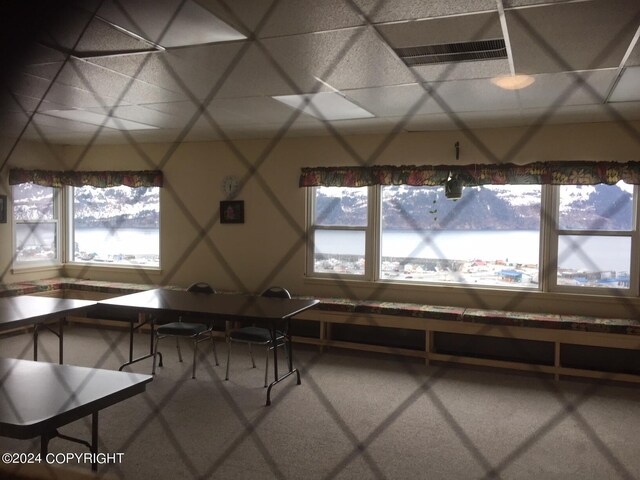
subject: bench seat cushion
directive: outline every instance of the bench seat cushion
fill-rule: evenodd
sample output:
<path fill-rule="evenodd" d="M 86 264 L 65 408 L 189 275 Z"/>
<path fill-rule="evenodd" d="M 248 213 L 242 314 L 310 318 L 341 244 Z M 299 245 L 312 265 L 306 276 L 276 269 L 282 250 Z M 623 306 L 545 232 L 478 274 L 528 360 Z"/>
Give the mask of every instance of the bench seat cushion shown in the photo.
<path fill-rule="evenodd" d="M 361 301 L 355 307 L 355 312 L 365 313 L 391 315 L 400 316 L 406 316 L 444 320 L 461 321 L 465 308 L 443 306 L 439 306 L 409 303 L 391 302 Z"/>
<path fill-rule="evenodd" d="M 562 329 L 561 316 L 556 314 L 535 313 L 508 311 L 494 310 L 466 308 L 463 317 L 463 322 L 488 324 L 506 326 L 535 327 L 540 327 L 556 329 Z"/>

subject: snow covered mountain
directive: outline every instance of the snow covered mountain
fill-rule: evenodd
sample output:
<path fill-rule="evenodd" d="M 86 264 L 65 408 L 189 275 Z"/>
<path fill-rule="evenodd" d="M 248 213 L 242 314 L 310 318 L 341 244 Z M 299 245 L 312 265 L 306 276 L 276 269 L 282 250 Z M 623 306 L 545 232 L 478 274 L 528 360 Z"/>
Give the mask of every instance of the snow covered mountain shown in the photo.
<path fill-rule="evenodd" d="M 461 200 L 446 199 L 443 188 L 420 188 L 405 186 L 395 186 L 383 188 L 382 215 L 383 229 L 409 230 L 408 229 L 538 230 L 540 223 L 540 186 L 509 186 L 465 187 Z M 560 221 L 562 227 L 577 229 L 599 228 L 604 229 L 630 229 L 632 207 L 631 189 L 615 186 L 597 185 L 562 187 L 560 210 Z M 316 199 L 316 212 L 324 225 L 366 225 L 366 201 L 362 192 L 342 188 L 342 197 L 335 197 L 330 189 L 319 189 Z"/>
<path fill-rule="evenodd" d="M 132 188 L 123 186 L 102 189 L 89 187 L 78 188 L 74 189 L 74 202 L 73 206 L 75 226 L 81 228 L 97 227 L 102 228 L 122 227 L 127 228 L 159 228 L 159 188 Z M 13 187 L 13 210 L 16 221 L 30 221 L 54 218 L 54 204 L 53 200 L 56 190 L 48 187 L 43 187 L 31 184 L 23 184 Z"/>

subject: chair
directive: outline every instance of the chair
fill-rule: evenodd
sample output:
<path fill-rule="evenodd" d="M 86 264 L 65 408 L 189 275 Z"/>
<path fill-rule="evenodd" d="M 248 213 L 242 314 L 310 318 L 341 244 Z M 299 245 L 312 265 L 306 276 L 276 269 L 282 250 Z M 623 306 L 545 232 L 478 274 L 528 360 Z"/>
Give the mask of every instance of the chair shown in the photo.
<path fill-rule="evenodd" d="M 253 368 L 257 368 L 255 362 L 252 349 L 252 345 L 259 345 L 266 346 L 266 359 L 264 387 L 267 387 L 267 382 L 269 363 L 269 352 L 274 348 L 284 346 L 286 355 L 288 355 L 286 341 L 288 331 L 276 331 L 275 345 L 272 341 L 270 330 L 266 328 L 251 326 L 247 326 L 237 329 L 231 330 L 227 336 L 227 349 L 228 349 L 226 373 L 225 380 L 229 380 L 229 374 L 231 350 L 231 343 L 235 342 L 248 344 Z M 271 287 L 262 293 L 262 297 L 283 298 L 290 299 L 291 295 L 285 288 L 279 287 Z"/>
<path fill-rule="evenodd" d="M 216 366 L 219 365 L 213 333 L 213 322 L 208 324 L 184 322 L 182 315 L 177 322 L 173 322 L 160 325 L 156 330 L 156 336 L 153 354 L 153 362 L 152 375 L 155 375 L 156 361 L 159 339 L 167 337 L 176 337 L 176 346 L 178 353 L 179 361 L 183 362 L 179 342 L 180 338 L 190 338 L 194 340 L 194 349 L 192 378 L 196 379 L 197 344 L 210 338 L 212 343 L 215 361 Z M 215 294 L 215 291 L 209 284 L 202 282 L 191 284 L 187 291 L 197 294 Z M 162 360 L 159 365 L 162 366 Z"/>

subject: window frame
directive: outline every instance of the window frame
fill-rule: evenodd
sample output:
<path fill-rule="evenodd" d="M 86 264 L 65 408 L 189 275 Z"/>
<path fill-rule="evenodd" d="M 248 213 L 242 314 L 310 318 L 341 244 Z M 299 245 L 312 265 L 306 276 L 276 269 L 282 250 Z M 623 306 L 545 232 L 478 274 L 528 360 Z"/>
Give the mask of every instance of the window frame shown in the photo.
<path fill-rule="evenodd" d="M 639 190 L 638 185 L 633 185 L 632 212 L 632 225 L 631 230 L 606 230 L 572 229 L 560 228 L 560 194 L 561 186 L 555 186 L 550 189 L 549 205 L 551 214 L 548 218 L 549 259 L 548 278 L 548 291 L 566 293 L 608 294 L 618 296 L 638 296 L 640 292 L 640 282 L 638 278 L 640 271 L 639 260 L 640 262 L 638 222 L 638 198 Z M 630 255 L 630 283 L 629 288 L 612 288 L 584 287 L 558 284 L 558 263 L 559 241 L 561 236 L 619 237 L 631 239 Z"/>
<path fill-rule="evenodd" d="M 423 285 L 453 287 L 467 287 L 479 289 L 505 289 L 529 292 L 536 292 L 541 290 L 540 281 L 534 286 L 523 286 L 523 284 L 515 283 L 509 285 L 485 283 L 476 283 L 457 281 L 429 281 L 400 278 L 384 278 L 382 275 L 382 269 L 383 221 L 382 217 L 383 209 L 382 201 L 384 200 L 383 189 L 392 185 L 380 185 L 376 187 L 380 195 L 378 220 L 380 224 L 378 239 L 381 251 L 377 254 L 376 263 L 378 268 L 377 272 L 377 281 L 388 283 L 398 283 L 404 285 Z M 540 185 L 540 224 L 538 238 L 538 251 L 540 255 L 542 247 L 541 243 L 542 219 L 542 198 L 544 194 L 544 185 Z M 436 186 L 424 186 L 428 188 L 441 188 L 444 195 L 445 187 L 440 185 Z M 434 238 L 438 236 L 438 232 L 444 232 L 447 230 L 432 230 Z M 442 201 L 449 201 L 453 202 L 455 200 L 442 198 Z M 484 188 L 491 185 L 480 185 L 476 187 Z M 441 260 L 458 260 L 445 258 Z M 540 279 L 540 269 L 538 269 L 538 276 Z M 540 265 L 540 259 L 537 264 Z"/>
<path fill-rule="evenodd" d="M 640 240 L 639 199 L 640 189 L 638 185 L 633 185 L 632 224 L 632 231 L 599 230 L 594 232 L 599 236 L 614 236 L 629 237 L 631 241 L 631 250 L 630 283 L 629 288 L 595 287 L 586 287 L 559 285 L 557 281 L 558 263 L 558 238 L 562 235 L 592 235 L 594 230 L 559 230 L 559 207 L 560 185 L 541 185 L 540 203 L 540 229 L 538 275 L 538 287 L 534 288 L 502 285 L 477 285 L 453 282 L 429 282 L 381 278 L 381 253 L 382 221 L 381 217 L 382 185 L 368 186 L 368 224 L 366 228 L 365 265 L 365 275 L 314 272 L 314 249 L 313 240 L 316 230 L 321 229 L 333 230 L 337 228 L 312 225 L 315 218 L 315 192 L 318 187 L 307 187 L 307 229 L 306 278 L 330 278 L 342 280 L 357 280 L 375 283 L 390 283 L 404 285 L 465 288 L 488 290 L 514 290 L 532 292 L 578 294 L 621 297 L 638 296 L 640 292 Z"/>
<path fill-rule="evenodd" d="M 15 196 L 14 189 L 20 185 L 12 185 L 11 192 L 11 207 L 10 211 L 11 215 L 12 237 L 12 269 L 16 271 L 51 267 L 58 268 L 62 266 L 64 262 L 64 230 L 62 227 L 63 221 L 64 189 L 57 187 L 44 187 L 51 188 L 53 192 L 53 218 L 50 220 L 36 221 L 17 221 L 15 213 Z M 17 252 L 18 246 L 17 234 L 18 230 L 17 225 L 40 225 L 42 224 L 51 224 L 55 225 L 55 235 L 56 241 L 55 258 L 49 260 L 45 259 L 29 261 L 19 260 Z"/>
<path fill-rule="evenodd" d="M 367 225 L 361 226 L 327 225 L 315 225 L 316 211 L 316 190 L 323 187 L 311 187 L 307 189 L 307 234 L 306 267 L 305 276 L 312 278 L 335 278 L 366 281 L 374 281 L 377 268 L 372 261 L 374 257 L 374 251 L 375 209 L 371 208 L 378 203 L 375 186 L 367 187 Z M 364 254 L 365 262 L 365 269 L 364 274 L 360 275 L 356 274 L 346 274 L 330 272 L 315 272 L 315 233 L 319 230 L 363 231 L 365 234 L 365 250 Z"/>
<path fill-rule="evenodd" d="M 64 264 L 71 266 L 91 266 L 91 268 L 102 267 L 113 269 L 121 268 L 128 269 L 136 269 L 161 270 L 161 227 L 159 218 L 158 233 L 158 265 L 131 264 L 125 263 L 117 263 L 82 261 L 77 261 L 75 258 L 74 244 L 75 240 L 75 229 L 74 225 L 75 221 L 74 204 L 75 204 L 74 189 L 77 187 L 71 186 L 67 186 L 63 188 L 65 195 L 65 203 L 64 207 L 65 217 L 65 234 L 64 253 L 65 257 Z M 158 187 L 127 187 L 130 188 L 158 188 L 159 202 L 162 189 Z M 105 187 L 109 189 L 114 187 Z"/>

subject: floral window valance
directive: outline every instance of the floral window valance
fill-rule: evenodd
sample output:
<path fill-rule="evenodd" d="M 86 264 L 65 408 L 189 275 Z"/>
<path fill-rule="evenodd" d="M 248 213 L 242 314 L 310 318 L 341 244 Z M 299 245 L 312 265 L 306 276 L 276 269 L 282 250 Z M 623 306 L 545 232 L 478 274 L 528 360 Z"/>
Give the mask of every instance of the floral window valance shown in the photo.
<path fill-rule="evenodd" d="M 381 166 L 359 167 L 330 167 L 302 168 L 300 187 L 325 186 L 357 187 L 375 185 L 395 185 L 432 186 L 445 185 L 449 179 L 454 178 L 464 186 L 519 184 L 577 185 L 614 184 L 621 180 L 629 184 L 640 184 L 640 162 L 588 162 L 565 161 L 561 162 L 537 162 L 523 165 L 505 164 L 440 165 L 432 166 Z"/>
<path fill-rule="evenodd" d="M 65 171 L 11 169 L 9 173 L 9 181 L 10 185 L 26 183 L 33 183 L 42 186 L 54 187 L 71 186 L 79 187 L 88 186 L 103 188 L 119 186 L 140 187 L 163 187 L 163 175 L 161 171 Z"/>

